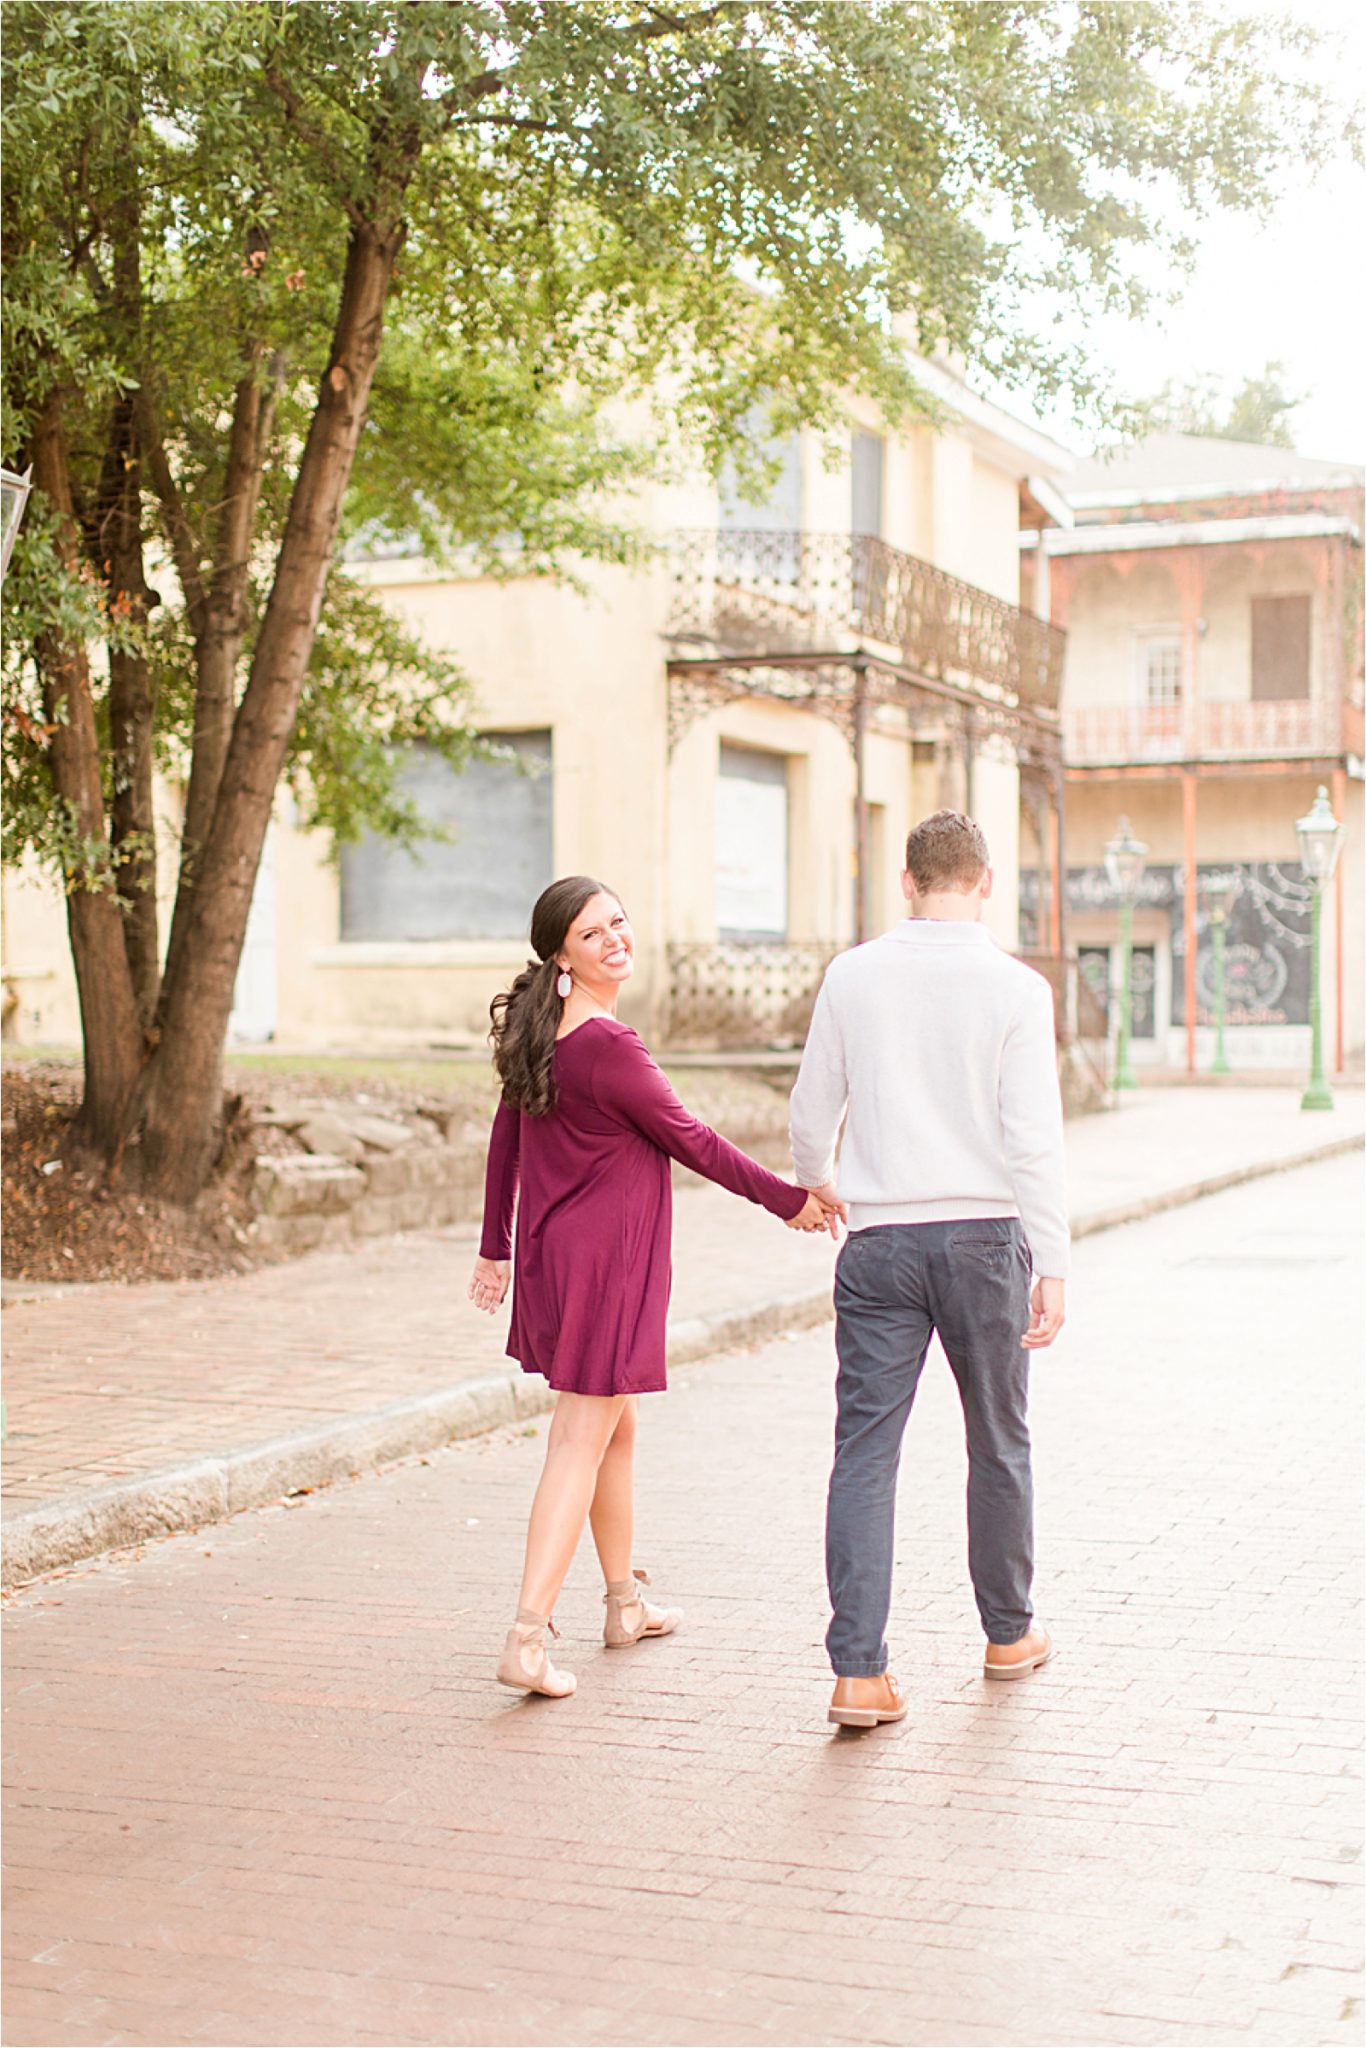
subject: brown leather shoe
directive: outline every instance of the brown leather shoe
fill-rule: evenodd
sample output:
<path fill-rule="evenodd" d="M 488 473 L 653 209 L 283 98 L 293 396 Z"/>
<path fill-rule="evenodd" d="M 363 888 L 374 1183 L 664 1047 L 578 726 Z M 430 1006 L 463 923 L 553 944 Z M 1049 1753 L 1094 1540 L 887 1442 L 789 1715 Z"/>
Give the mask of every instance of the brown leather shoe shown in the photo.
<path fill-rule="evenodd" d="M 908 1703 L 902 1695 L 897 1681 L 890 1673 L 869 1677 L 841 1677 L 837 1679 L 828 1716 L 830 1722 L 854 1728 L 868 1728 L 901 1720 L 908 1713 Z"/>
<path fill-rule="evenodd" d="M 1016 1680 L 1029 1675 L 1048 1661 L 1052 1651 L 1051 1641 L 1045 1629 L 1036 1623 L 1019 1641 L 1009 1645 L 988 1643 L 985 1654 L 984 1675 L 987 1679 Z"/>

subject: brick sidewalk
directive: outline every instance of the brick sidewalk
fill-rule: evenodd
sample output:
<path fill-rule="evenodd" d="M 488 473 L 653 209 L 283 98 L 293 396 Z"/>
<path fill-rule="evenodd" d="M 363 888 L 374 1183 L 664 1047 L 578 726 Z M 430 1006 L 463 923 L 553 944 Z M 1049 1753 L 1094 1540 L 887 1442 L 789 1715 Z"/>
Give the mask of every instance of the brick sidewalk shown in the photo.
<path fill-rule="evenodd" d="M 25 1299 L 19 1286 L 5 1316 L 8 1435 L 3 1457 L 5 1513 L 11 1514 L 194 1460 L 257 1444 L 486 1375 L 505 1367 L 506 1311 L 494 1320 L 477 1315 L 464 1299 L 477 1234 L 459 1227 L 376 1240 L 343 1252 L 318 1252 L 287 1265 L 214 1281 L 75 1288 Z M 1090 1117 L 1068 1127 L 1073 1217 L 1090 1219 L 1213 1175 L 1231 1172 L 1362 1132 L 1361 1090 L 1343 1092 L 1332 1115 L 1302 1116 L 1292 1091 L 1156 1089 L 1137 1093 L 1112 1115 Z M 792 1234 L 751 1205 L 695 1184 L 678 1192 L 675 1238 L 675 1319 L 719 1315 L 827 1284 L 834 1252 L 828 1240 Z"/>
<path fill-rule="evenodd" d="M 484 2044 L 868 2044 L 1000 2048 L 1353 2048 L 1360 2040 L 1359 1162 L 1352 1158 L 1267 1181 L 1080 1245 L 1072 1325 L 1034 1367 L 1042 1607 L 1059 1643 L 1054 1664 L 1025 1685 L 987 1686 L 962 1557 L 962 1422 L 942 1358 L 931 1356 L 903 1462 L 893 1652 L 913 1705 L 908 1722 L 861 1738 L 827 1728 L 820 1515 L 833 1419 L 829 1329 L 697 1367 L 643 1410 L 640 1555 L 688 1618 L 670 1640 L 604 1654 L 595 1566 L 586 1545 L 560 1604 L 561 1660 L 580 1677 L 572 1702 L 518 1702 L 491 1683 L 543 1444 L 508 1430 L 358 1482 L 18 1593 L 8 1618 L 7 2043 L 247 2048 Z"/>

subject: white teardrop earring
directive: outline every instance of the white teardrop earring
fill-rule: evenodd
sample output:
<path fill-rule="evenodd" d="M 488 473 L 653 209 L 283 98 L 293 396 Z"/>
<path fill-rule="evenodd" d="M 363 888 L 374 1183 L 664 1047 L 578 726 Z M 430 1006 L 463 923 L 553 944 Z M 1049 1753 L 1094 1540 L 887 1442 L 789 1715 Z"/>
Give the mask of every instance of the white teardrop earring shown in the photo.
<path fill-rule="evenodd" d="M 558 975 L 556 985 L 557 993 L 561 1000 L 567 999 L 571 993 L 572 981 L 569 971 L 562 969 Z"/>

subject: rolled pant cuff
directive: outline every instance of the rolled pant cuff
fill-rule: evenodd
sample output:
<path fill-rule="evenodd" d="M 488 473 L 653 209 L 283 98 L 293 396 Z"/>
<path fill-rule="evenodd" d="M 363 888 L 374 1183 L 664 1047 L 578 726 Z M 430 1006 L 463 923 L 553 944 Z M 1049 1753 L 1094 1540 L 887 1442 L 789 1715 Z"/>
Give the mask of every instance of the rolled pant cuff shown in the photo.
<path fill-rule="evenodd" d="M 840 1664 L 831 1664 L 836 1678 L 867 1678 L 885 1675 L 888 1667 L 886 1659 L 880 1663 Z"/>

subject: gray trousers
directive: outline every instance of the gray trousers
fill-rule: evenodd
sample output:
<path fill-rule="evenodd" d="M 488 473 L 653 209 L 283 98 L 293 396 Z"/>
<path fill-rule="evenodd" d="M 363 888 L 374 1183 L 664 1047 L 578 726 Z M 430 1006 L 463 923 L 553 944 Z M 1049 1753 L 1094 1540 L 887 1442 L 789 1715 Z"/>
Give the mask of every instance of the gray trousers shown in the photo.
<path fill-rule="evenodd" d="M 1021 1639 L 1032 1622 L 1033 1494 L 1027 1419 L 1028 1354 L 1019 1344 L 1029 1320 L 1030 1260 L 1018 1219 L 997 1219 L 879 1226 L 849 1235 L 836 1267 L 838 1377 L 836 1450 L 828 1497 L 826 1559 L 833 1614 L 825 1644 L 839 1676 L 875 1676 L 888 1667 L 885 1633 L 891 1601 L 896 1489 L 901 1443 L 931 1338 L 937 1331 L 956 1380 L 964 1412 L 969 1468 L 967 1503 L 969 1567 L 982 1624 L 990 1641 L 1005 1645 Z"/>

